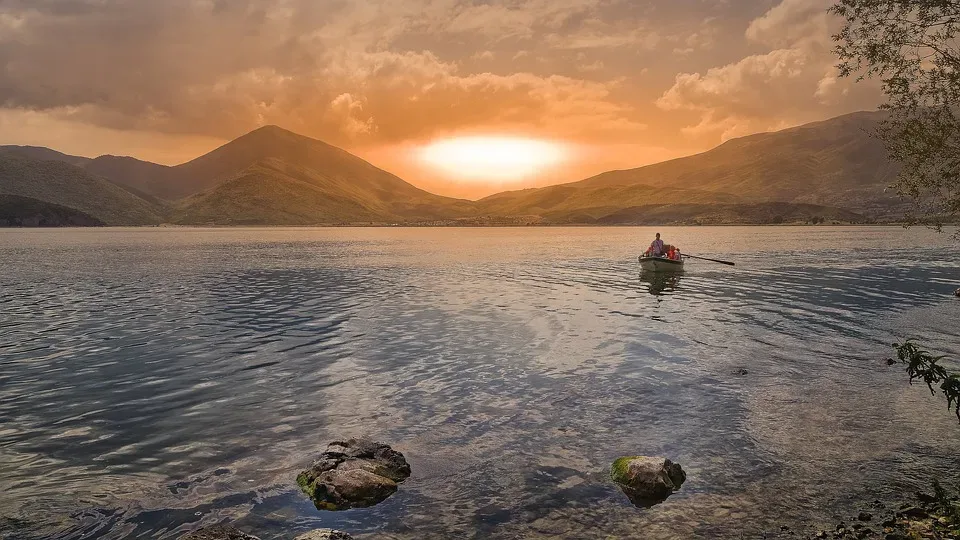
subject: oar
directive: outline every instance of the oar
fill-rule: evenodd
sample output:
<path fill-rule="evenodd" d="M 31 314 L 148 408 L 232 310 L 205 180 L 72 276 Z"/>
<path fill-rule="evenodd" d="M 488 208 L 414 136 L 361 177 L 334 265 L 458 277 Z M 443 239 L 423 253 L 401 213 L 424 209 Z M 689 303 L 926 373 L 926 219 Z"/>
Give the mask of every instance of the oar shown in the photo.
<path fill-rule="evenodd" d="M 735 266 L 734 262 L 720 260 L 687 254 L 683 254 L 682 256 L 696 259 L 700 259 L 714 262 L 731 266 Z"/>

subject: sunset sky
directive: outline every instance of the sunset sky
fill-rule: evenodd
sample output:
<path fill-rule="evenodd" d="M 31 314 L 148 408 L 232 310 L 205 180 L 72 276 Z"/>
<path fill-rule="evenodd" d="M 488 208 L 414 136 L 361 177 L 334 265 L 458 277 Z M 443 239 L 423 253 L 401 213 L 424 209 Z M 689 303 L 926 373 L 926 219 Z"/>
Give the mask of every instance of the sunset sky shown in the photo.
<path fill-rule="evenodd" d="M 182 163 L 261 125 L 274 124 L 345 148 L 419 186 L 441 194 L 474 198 L 500 190 L 577 180 L 612 168 L 629 168 L 705 150 L 729 138 L 873 108 L 879 103 L 876 86 L 836 79 L 830 34 L 837 29 L 824 0 L 334 0 L 1 0 L 0 17 L 0 143 L 41 145 L 80 155 L 123 154 L 167 164 Z"/>

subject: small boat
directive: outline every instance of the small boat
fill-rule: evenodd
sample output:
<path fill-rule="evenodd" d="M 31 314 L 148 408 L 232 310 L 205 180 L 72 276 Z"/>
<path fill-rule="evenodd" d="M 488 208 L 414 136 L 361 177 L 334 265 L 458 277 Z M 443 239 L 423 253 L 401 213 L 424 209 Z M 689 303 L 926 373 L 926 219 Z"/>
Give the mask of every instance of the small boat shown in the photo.
<path fill-rule="evenodd" d="M 640 255 L 639 262 L 642 270 L 652 272 L 678 272 L 683 270 L 684 264 L 682 258 L 679 260 L 670 259 L 666 257 L 660 257 Z"/>

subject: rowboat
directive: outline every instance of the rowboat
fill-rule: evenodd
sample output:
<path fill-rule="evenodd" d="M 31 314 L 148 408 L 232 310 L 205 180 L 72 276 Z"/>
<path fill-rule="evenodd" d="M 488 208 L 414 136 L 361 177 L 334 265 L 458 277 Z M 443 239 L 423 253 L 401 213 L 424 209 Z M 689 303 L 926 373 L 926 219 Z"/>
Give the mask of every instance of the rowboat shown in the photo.
<path fill-rule="evenodd" d="M 678 260 L 670 259 L 665 257 L 647 256 L 642 255 L 638 258 L 642 270 L 652 272 L 678 272 L 683 270 L 684 263 L 682 259 Z"/>

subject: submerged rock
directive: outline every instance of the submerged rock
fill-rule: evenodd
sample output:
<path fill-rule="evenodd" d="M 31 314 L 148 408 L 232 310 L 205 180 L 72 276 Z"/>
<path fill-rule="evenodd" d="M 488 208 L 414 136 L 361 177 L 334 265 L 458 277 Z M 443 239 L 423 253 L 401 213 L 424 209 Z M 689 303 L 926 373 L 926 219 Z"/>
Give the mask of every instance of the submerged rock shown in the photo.
<path fill-rule="evenodd" d="M 293 540 L 353 540 L 353 537 L 349 534 L 344 532 L 331 529 L 318 529 L 297 536 Z"/>
<path fill-rule="evenodd" d="M 199 529 L 180 537 L 180 540 L 259 540 L 257 537 L 247 534 L 232 526 L 220 524 Z"/>
<path fill-rule="evenodd" d="M 668 459 L 660 457 L 632 456 L 634 457 L 621 457 L 614 462 L 611 468 L 611 478 L 616 482 L 635 505 L 643 507 L 650 507 L 663 501 L 679 488 L 686 479 L 686 475 L 679 464 L 674 463 Z"/>
<path fill-rule="evenodd" d="M 398 488 L 397 484 L 409 477 L 411 469 L 401 453 L 393 450 L 388 445 L 363 439 L 332 442 L 309 470 L 301 471 L 296 481 L 320 510 L 341 510 L 375 505 L 392 495 Z"/>

